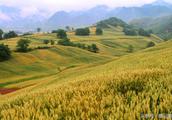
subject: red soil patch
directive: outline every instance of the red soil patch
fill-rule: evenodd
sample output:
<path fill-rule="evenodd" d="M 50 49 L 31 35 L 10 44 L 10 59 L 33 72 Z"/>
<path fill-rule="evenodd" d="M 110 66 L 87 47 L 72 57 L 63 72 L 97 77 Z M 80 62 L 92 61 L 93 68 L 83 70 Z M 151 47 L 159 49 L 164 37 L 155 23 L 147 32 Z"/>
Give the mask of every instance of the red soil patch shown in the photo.
<path fill-rule="evenodd" d="M 20 89 L 18 88 L 0 88 L 0 94 L 4 95 L 9 93 L 14 92 Z"/>
<path fill-rule="evenodd" d="M 14 92 L 18 90 L 26 88 L 34 85 L 35 84 L 30 84 L 32 85 L 28 85 L 24 87 L 20 88 L 0 88 L 0 94 L 3 95 Z"/>

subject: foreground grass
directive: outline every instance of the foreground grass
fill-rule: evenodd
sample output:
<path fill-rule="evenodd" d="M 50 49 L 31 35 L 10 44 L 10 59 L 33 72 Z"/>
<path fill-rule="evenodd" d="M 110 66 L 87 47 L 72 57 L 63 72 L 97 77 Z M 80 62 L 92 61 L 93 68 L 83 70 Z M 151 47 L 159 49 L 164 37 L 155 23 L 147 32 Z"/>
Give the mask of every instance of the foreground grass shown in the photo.
<path fill-rule="evenodd" d="M 146 50 L 122 57 L 114 61 L 107 64 L 94 67 L 95 68 L 82 69 L 74 71 L 70 77 L 62 78 L 72 82 L 67 82 L 63 84 L 56 84 L 55 80 L 52 84 L 47 85 L 47 87 L 38 89 L 33 92 L 24 92 L 24 91 L 14 98 L 9 99 L 5 103 L 1 103 L 0 108 L 0 119 L 8 120 L 13 119 L 40 119 L 44 120 L 51 119 L 119 119 L 128 120 L 141 119 L 140 113 L 146 113 L 144 114 L 152 113 L 156 114 L 160 113 L 164 113 L 168 114 L 172 113 L 172 64 L 171 60 L 172 58 L 171 54 L 172 50 L 171 48 L 172 42 L 168 42 L 157 45 L 155 48 L 146 49 Z"/>

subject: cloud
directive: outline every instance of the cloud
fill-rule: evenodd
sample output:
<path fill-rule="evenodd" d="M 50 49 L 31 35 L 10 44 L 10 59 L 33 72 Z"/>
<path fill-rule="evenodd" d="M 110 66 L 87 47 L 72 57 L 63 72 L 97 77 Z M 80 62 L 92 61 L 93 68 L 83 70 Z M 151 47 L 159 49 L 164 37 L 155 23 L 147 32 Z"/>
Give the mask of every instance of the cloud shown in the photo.
<path fill-rule="evenodd" d="M 40 9 L 46 9 L 50 11 L 55 10 L 76 10 L 85 8 L 92 7 L 96 5 L 105 4 L 112 7 L 123 6 L 140 5 L 145 3 L 149 3 L 156 0 L 66 0 L 68 1 L 64 0 L 26 0 L 0 0 L 0 4 L 4 5 L 20 7 L 20 8 L 22 7 L 33 6 Z"/>
<path fill-rule="evenodd" d="M 32 6 L 27 6 L 29 7 L 25 7 L 21 8 L 20 15 L 20 16 L 24 18 L 25 17 L 30 16 L 34 14 L 38 14 L 39 12 L 39 11 L 36 7 Z"/>
<path fill-rule="evenodd" d="M 9 21 L 11 20 L 11 18 L 5 14 L 1 12 L 0 13 L 0 20 Z"/>
<path fill-rule="evenodd" d="M 0 0 L 0 5 L 5 5 L 10 6 L 17 7 L 21 9 L 22 9 L 23 13 L 27 13 L 29 14 L 31 12 L 37 12 L 37 10 L 42 10 L 46 11 L 50 13 L 55 12 L 60 10 L 64 10 L 68 11 L 75 10 L 88 9 L 97 5 L 103 5 L 101 4 L 107 5 L 111 7 L 128 6 L 138 6 L 142 5 L 146 3 L 150 3 L 156 0 Z M 165 0 L 168 1 L 172 1 L 170 0 Z M 33 10 L 28 10 L 31 9 Z"/>

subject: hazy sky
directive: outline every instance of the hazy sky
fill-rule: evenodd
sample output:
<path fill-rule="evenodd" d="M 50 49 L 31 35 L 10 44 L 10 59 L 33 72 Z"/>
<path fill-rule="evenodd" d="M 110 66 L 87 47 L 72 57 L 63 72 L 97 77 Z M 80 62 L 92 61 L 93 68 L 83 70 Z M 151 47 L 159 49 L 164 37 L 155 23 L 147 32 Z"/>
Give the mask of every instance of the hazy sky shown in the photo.
<path fill-rule="evenodd" d="M 49 12 L 47 13 L 52 13 L 56 11 L 63 10 L 69 11 L 74 10 L 88 9 L 97 5 L 103 5 L 101 4 L 107 5 L 111 7 L 128 6 L 138 6 L 142 5 L 146 3 L 150 3 L 156 0 L 0 0 L 0 5 L 14 6 L 22 9 L 23 13 L 23 16 L 35 13 L 41 10 L 44 11 Z M 168 1 L 172 1 L 172 0 L 165 0 Z"/>

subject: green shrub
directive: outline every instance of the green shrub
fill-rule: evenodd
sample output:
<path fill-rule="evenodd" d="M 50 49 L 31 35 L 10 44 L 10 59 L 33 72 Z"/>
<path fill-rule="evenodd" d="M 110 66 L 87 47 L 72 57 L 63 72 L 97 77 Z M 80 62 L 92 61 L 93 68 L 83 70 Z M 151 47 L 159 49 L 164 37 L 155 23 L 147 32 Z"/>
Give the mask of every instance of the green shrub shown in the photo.
<path fill-rule="evenodd" d="M 65 30 L 60 29 L 58 30 L 57 31 L 57 37 L 61 39 L 63 39 L 67 38 L 67 35 Z"/>
<path fill-rule="evenodd" d="M 30 41 L 26 39 L 20 39 L 17 43 L 17 51 L 20 52 L 27 52 L 31 49 L 28 48 L 30 43 Z"/>
<path fill-rule="evenodd" d="M 95 53 L 97 53 L 99 50 L 96 44 L 91 44 L 93 45 L 88 45 L 87 49 L 89 49 L 87 50 Z"/>
<path fill-rule="evenodd" d="M 141 28 L 140 30 L 139 28 L 139 33 L 138 31 L 139 35 L 144 36 L 150 37 L 150 36 L 152 32 L 153 31 L 145 31 L 145 30 Z"/>
<path fill-rule="evenodd" d="M 147 48 L 155 46 L 155 43 L 151 41 L 152 42 L 150 42 L 147 44 Z"/>
<path fill-rule="evenodd" d="M 55 43 L 55 41 L 54 40 L 50 40 L 51 45 L 54 45 Z"/>
<path fill-rule="evenodd" d="M 44 45 L 45 44 L 49 44 L 50 41 L 48 40 L 43 40 Z"/>
<path fill-rule="evenodd" d="M 49 49 L 51 47 L 47 46 L 39 46 L 35 49 Z"/>
<path fill-rule="evenodd" d="M 133 52 L 134 48 L 132 45 L 129 45 L 128 48 L 128 52 L 131 53 Z"/>
<path fill-rule="evenodd" d="M 75 34 L 79 36 L 87 36 L 91 33 L 90 32 L 89 28 L 79 28 L 78 30 L 77 28 Z"/>
<path fill-rule="evenodd" d="M 0 40 L 4 39 L 3 38 L 3 32 L 4 34 L 3 30 L 0 29 Z"/>
<path fill-rule="evenodd" d="M 73 44 L 69 41 L 71 40 L 67 38 L 63 39 L 62 39 L 58 41 L 58 44 L 61 45 L 67 46 L 71 46 Z"/>
<path fill-rule="evenodd" d="M 16 33 L 13 31 L 9 31 L 9 32 L 4 34 L 4 39 L 6 39 L 13 38 L 18 36 L 17 33 Z"/>
<path fill-rule="evenodd" d="M 11 52 L 8 46 L 3 44 L 0 44 L 0 61 L 4 61 L 10 59 L 11 55 Z"/>
<path fill-rule="evenodd" d="M 96 28 L 96 35 L 103 35 L 103 30 L 99 28 Z"/>
<path fill-rule="evenodd" d="M 134 36 L 138 35 L 137 34 L 136 30 L 129 28 L 124 28 L 123 33 L 124 31 L 125 35 Z"/>

